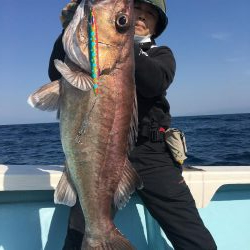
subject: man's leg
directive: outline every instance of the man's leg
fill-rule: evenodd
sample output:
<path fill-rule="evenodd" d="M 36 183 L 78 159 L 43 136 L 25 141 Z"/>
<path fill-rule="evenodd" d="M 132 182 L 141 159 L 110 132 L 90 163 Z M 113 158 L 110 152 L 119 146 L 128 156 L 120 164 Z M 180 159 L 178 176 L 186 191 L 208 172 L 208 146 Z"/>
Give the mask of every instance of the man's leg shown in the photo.
<path fill-rule="evenodd" d="M 81 250 L 81 247 L 84 234 L 85 226 L 84 218 L 82 210 L 78 198 L 77 201 L 75 205 L 71 208 L 69 217 L 69 221 L 66 238 L 64 243 L 63 250 Z"/>
<path fill-rule="evenodd" d="M 138 147 L 132 155 L 131 160 L 133 165 L 143 180 L 144 188 L 138 191 L 138 193 L 152 216 L 156 219 L 176 250 L 213 250 L 217 249 L 216 245 L 210 233 L 204 225 L 200 217 L 189 189 L 182 176 L 180 167 L 174 162 L 164 143 L 153 143 L 149 142 L 144 145 Z"/>
<path fill-rule="evenodd" d="M 75 206 L 71 208 L 69 217 L 69 221 L 66 238 L 65 239 L 64 245 L 62 250 L 81 250 L 82 241 L 84 236 L 85 226 L 84 216 L 81 208 L 79 200 L 77 199 Z M 112 207 L 112 218 L 114 219 L 117 210 L 118 209 L 113 206 Z"/>

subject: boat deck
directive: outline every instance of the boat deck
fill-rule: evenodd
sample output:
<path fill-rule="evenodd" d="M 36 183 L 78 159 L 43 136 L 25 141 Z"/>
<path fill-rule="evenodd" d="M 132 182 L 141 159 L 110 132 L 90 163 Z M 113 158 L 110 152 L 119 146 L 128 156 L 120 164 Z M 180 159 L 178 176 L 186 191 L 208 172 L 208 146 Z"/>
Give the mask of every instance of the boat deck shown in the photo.
<path fill-rule="evenodd" d="M 66 231 L 69 212 L 69 208 L 62 205 L 55 205 L 53 202 L 53 192 L 60 178 L 63 168 L 62 166 L 48 165 L 0 165 L 0 250 L 34 250 L 39 249 L 54 250 L 61 249 Z M 197 166 L 193 169 L 185 169 L 183 175 L 193 195 L 200 214 L 205 224 L 213 235 L 220 250 L 250 250 L 250 232 L 249 228 L 250 222 L 250 166 L 222 167 L 205 167 Z M 136 194 L 131 199 L 127 206 L 116 215 L 115 222 L 117 226 L 130 240 L 138 250 L 158 250 L 173 249 L 170 243 L 162 232 L 156 221 L 152 218 Z"/>

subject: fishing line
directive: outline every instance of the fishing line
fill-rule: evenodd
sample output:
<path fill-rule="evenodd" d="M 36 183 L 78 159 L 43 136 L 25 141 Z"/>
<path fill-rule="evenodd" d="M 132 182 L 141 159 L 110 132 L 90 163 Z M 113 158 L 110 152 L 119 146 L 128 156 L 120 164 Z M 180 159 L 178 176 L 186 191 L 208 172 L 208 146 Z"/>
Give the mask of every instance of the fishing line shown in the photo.
<path fill-rule="evenodd" d="M 89 118 L 91 113 L 94 108 L 95 104 L 96 104 L 97 96 L 96 96 L 92 102 L 90 111 L 85 114 L 83 120 L 83 121 L 75 139 L 75 142 L 79 144 L 81 143 L 81 139 L 82 135 L 84 135 L 89 124 Z"/>

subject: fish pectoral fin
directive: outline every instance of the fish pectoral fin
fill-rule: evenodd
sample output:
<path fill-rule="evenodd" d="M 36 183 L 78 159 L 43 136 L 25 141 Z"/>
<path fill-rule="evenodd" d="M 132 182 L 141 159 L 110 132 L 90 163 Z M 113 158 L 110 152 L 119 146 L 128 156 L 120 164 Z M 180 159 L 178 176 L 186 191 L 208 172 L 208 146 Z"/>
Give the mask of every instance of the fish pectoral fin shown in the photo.
<path fill-rule="evenodd" d="M 64 168 L 62 175 L 56 188 L 54 194 L 54 203 L 57 204 L 63 204 L 71 207 L 75 205 L 76 201 L 77 195 L 76 191 L 72 182 L 66 165 Z"/>
<path fill-rule="evenodd" d="M 69 83 L 73 86 L 83 91 L 88 91 L 92 89 L 93 87 L 93 80 L 89 74 L 82 71 L 78 71 L 78 70 L 75 71 L 71 69 L 70 68 L 67 64 L 57 59 L 55 59 L 54 62 L 55 66 L 57 69 L 62 75 L 66 80 Z"/>
<path fill-rule="evenodd" d="M 139 189 L 143 188 L 143 184 L 141 179 L 135 170 L 131 165 L 131 164 L 127 158 L 125 165 L 125 168 L 123 172 L 122 176 L 114 196 L 114 202 L 115 206 L 119 209 L 121 209 L 125 206 L 126 202 L 130 199 L 130 195 L 134 192 L 136 188 Z"/>
<path fill-rule="evenodd" d="M 59 108 L 60 90 L 60 85 L 59 80 L 57 80 L 43 86 L 35 92 L 29 96 L 28 101 L 27 101 L 31 106 L 39 109 L 45 111 L 53 111 L 58 109 Z"/>

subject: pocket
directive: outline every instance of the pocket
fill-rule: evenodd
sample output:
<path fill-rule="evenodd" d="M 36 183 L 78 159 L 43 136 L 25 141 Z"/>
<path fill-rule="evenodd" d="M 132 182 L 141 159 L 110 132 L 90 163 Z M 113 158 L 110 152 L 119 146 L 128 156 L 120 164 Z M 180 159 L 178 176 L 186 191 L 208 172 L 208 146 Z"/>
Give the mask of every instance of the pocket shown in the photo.
<path fill-rule="evenodd" d="M 183 132 L 177 129 L 173 128 L 169 128 L 165 133 L 165 140 L 168 147 L 172 155 L 176 162 L 182 165 L 185 159 L 187 159 L 186 152 L 187 154 L 187 150 L 185 136 Z"/>

